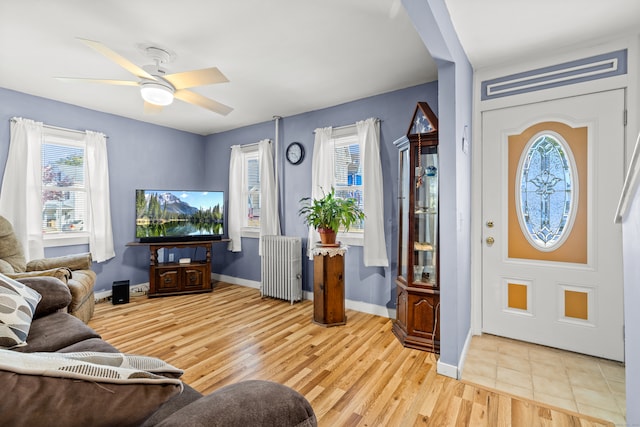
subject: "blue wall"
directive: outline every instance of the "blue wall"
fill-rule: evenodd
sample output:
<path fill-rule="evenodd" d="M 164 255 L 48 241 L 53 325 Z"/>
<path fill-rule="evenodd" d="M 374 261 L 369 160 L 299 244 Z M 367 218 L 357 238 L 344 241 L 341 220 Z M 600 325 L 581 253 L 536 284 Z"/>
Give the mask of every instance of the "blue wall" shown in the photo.
<path fill-rule="evenodd" d="M 631 198 L 630 205 L 623 222 L 623 249 L 624 271 L 624 302 L 625 324 L 625 353 L 626 385 L 626 420 L 629 426 L 635 426 L 640 425 L 640 407 L 637 403 L 640 392 L 640 312 L 637 308 L 640 303 L 640 264 L 638 260 L 640 256 L 640 186 L 635 191 L 635 196 Z"/>
<path fill-rule="evenodd" d="M 311 194 L 311 159 L 313 150 L 314 130 L 319 127 L 348 125 L 370 117 L 381 119 L 381 161 L 382 165 L 386 245 L 391 268 L 364 267 L 362 247 L 350 246 L 345 259 L 346 299 L 395 309 L 395 278 L 397 254 L 397 199 L 398 153 L 392 142 L 406 133 L 417 101 L 427 101 L 437 115 L 437 83 L 433 82 L 324 109 L 284 118 L 280 122 L 280 146 L 277 160 L 280 180 L 282 234 L 303 237 L 306 246 L 307 228 L 297 213 L 300 199 Z M 275 139 L 275 121 L 273 121 L 213 135 L 207 136 L 206 159 L 206 181 L 210 186 L 223 181 L 228 188 L 229 154 L 231 145 L 253 143 L 265 138 Z M 231 253 L 222 248 L 214 248 L 214 257 L 223 260 L 220 266 L 213 265 L 214 271 L 227 275 L 255 281 L 260 281 L 260 265 L 256 262 L 258 254 L 257 239 L 243 238 L 241 253 Z M 284 152 L 287 145 L 294 141 L 301 142 L 305 148 L 306 155 L 302 164 L 294 166 L 284 160 Z M 312 262 L 306 261 L 303 267 L 303 289 L 312 291 Z"/>
<path fill-rule="evenodd" d="M 444 238 L 440 241 L 441 315 L 441 357 L 438 363 L 438 372 L 455 377 L 460 376 L 459 363 L 466 342 L 470 337 L 471 283 L 471 238 L 470 234 L 471 212 L 471 152 L 462 151 L 462 139 L 467 128 L 466 136 L 470 138 L 473 94 L 473 70 L 459 41 L 446 7 L 444 0 L 401 0 L 418 33 L 438 66 L 438 89 L 441 94 L 438 101 L 439 114 L 440 162 L 440 210 L 448 214 L 441 216 L 440 233 Z"/>
<path fill-rule="evenodd" d="M 10 117 L 22 117 L 32 119 L 50 125 L 79 130 L 89 129 L 105 133 L 108 137 L 108 149 L 112 219 L 116 257 L 104 263 L 93 263 L 93 269 L 98 273 L 96 291 L 111 289 L 112 282 L 116 280 L 130 280 L 132 284 L 148 282 L 149 253 L 145 247 L 125 247 L 126 243 L 133 241 L 135 236 L 134 192 L 136 188 L 186 188 L 201 189 L 205 164 L 203 156 L 205 142 L 202 136 L 145 123 L 0 88 L 0 173 L 4 173 L 10 138 Z M 44 255 L 53 256 L 88 251 L 87 245 L 72 247 L 47 248 Z"/>
<path fill-rule="evenodd" d="M 96 291 L 110 290 L 114 280 L 130 280 L 132 284 L 148 282 L 149 253 L 145 247 L 126 247 L 127 243 L 134 240 L 134 192 L 136 188 L 201 189 L 221 189 L 228 192 L 228 174 L 230 145 L 250 143 L 266 138 L 275 139 L 275 122 L 262 123 L 206 137 L 141 122 L 0 88 L 0 172 L 4 171 L 10 137 L 10 117 L 32 118 L 50 125 L 80 130 L 89 129 L 105 133 L 108 137 L 112 218 L 116 258 L 93 266 L 98 275 Z M 397 192 L 397 152 L 391 143 L 405 133 L 417 101 L 427 101 L 437 114 L 437 83 L 433 82 L 320 110 L 283 118 L 280 123 L 279 174 L 281 181 L 282 234 L 306 237 L 308 231 L 297 214 L 299 199 L 311 193 L 311 154 L 313 150 L 314 128 L 347 125 L 369 117 L 381 118 L 381 158 L 383 171 L 385 202 L 385 229 L 390 268 L 364 268 L 361 247 L 351 247 L 346 258 L 346 298 L 353 300 L 395 309 L 395 290 L 394 279 L 397 254 L 396 204 Z M 242 252 L 238 254 L 227 252 L 225 245 L 214 245 L 213 272 L 254 281 L 260 281 L 257 239 L 244 238 Z M 284 161 L 284 149 L 292 140 L 304 144 L 307 155 L 302 165 L 293 166 Z M 87 251 L 87 245 L 70 247 L 46 248 L 45 255 L 52 256 Z M 312 263 L 304 262 L 304 289 L 311 290 Z"/>

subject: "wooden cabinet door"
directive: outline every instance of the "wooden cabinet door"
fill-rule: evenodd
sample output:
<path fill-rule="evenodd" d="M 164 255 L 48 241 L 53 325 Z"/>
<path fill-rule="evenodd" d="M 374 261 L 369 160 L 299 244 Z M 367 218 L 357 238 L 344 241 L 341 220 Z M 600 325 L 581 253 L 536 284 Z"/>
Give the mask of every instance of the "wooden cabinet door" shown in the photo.
<path fill-rule="evenodd" d="M 199 266 L 191 266 L 183 269 L 184 277 L 183 286 L 183 290 L 197 290 L 204 289 L 205 285 L 204 268 Z"/>
<path fill-rule="evenodd" d="M 408 334 L 417 337 L 429 340 L 437 340 L 436 310 L 438 295 L 430 294 L 415 294 L 411 293 L 408 297 L 408 316 L 409 320 L 407 324 Z"/>
<path fill-rule="evenodd" d="M 156 291 L 157 293 L 176 292 L 180 290 L 180 283 L 179 270 L 175 268 L 167 268 L 157 267 L 155 273 L 156 278 L 155 283 Z"/>

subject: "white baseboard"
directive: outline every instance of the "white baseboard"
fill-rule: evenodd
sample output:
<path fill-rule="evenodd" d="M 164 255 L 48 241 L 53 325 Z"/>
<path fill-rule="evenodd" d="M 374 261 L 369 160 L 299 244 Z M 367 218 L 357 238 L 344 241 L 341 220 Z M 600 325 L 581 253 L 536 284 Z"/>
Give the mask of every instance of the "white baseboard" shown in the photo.
<path fill-rule="evenodd" d="M 242 286 L 258 289 L 260 289 L 261 281 L 256 281 L 229 276 L 216 273 L 212 273 L 212 277 L 214 280 Z"/>
<path fill-rule="evenodd" d="M 461 379 L 462 374 L 467 355 L 471 342 L 473 334 L 471 329 L 470 329 L 466 338 L 460 357 L 458 368 L 458 372 L 459 378 L 457 379 Z"/>
<path fill-rule="evenodd" d="M 360 301 L 353 301 L 347 299 L 345 302 L 346 308 L 354 310 L 391 319 L 396 319 L 396 309 L 394 309 L 369 303 L 365 303 Z"/>
<path fill-rule="evenodd" d="M 386 307 L 364 302 L 345 299 L 345 308 L 369 314 L 375 315 L 392 319 L 396 319 L 396 310 Z M 303 291 L 303 298 L 309 300 L 313 301 L 313 292 L 307 291 Z"/>
<path fill-rule="evenodd" d="M 345 308 L 392 319 L 396 318 L 396 310 L 386 307 L 358 301 L 347 300 L 345 302 Z M 211 277 L 215 280 L 237 285 L 258 289 L 260 289 L 261 282 L 224 275 L 216 273 L 212 273 Z M 149 282 L 130 286 L 130 293 L 148 292 L 149 288 Z M 106 290 L 95 294 L 96 302 L 110 298 L 112 295 L 112 290 Z M 303 299 L 309 300 L 313 300 L 313 292 L 307 291 L 303 291 Z"/>
<path fill-rule="evenodd" d="M 388 318 L 395 319 L 397 310 L 364 302 L 348 300 L 345 301 L 345 308 L 353 310 Z M 262 282 L 250 280 L 214 273 L 212 273 L 212 278 L 219 281 L 259 289 Z M 313 292 L 307 291 L 303 291 L 302 298 L 306 300 L 313 300 Z"/>
<path fill-rule="evenodd" d="M 458 366 L 447 364 L 440 361 L 442 360 L 438 360 L 437 365 L 437 373 L 451 378 L 458 379 Z"/>
<path fill-rule="evenodd" d="M 149 282 L 144 282 L 146 283 L 136 284 L 130 285 L 129 290 L 130 288 L 130 295 L 137 294 L 144 294 L 148 293 L 149 289 Z M 94 294 L 94 298 L 96 302 L 110 299 L 112 296 L 112 290 L 104 290 L 106 291 L 101 291 Z"/>
<path fill-rule="evenodd" d="M 470 329 L 467 335 L 460 357 L 459 361 L 458 366 L 448 364 L 444 363 L 439 360 L 437 364 L 437 373 L 446 376 L 459 380 L 461 379 L 462 370 L 464 365 L 469 347 L 471 342 L 472 334 Z"/>

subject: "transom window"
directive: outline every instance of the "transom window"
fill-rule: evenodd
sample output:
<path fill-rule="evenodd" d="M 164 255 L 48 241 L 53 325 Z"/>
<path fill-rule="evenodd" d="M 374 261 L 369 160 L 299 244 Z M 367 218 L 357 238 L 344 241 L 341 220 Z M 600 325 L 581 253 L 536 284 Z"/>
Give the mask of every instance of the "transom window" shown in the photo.
<path fill-rule="evenodd" d="M 574 207 L 577 203 L 577 180 L 575 176 L 575 163 L 570 149 L 567 144 L 560 136 L 548 133 L 535 136 L 532 143 L 528 144 L 529 148 L 523 151 L 520 163 L 519 182 L 517 189 L 517 199 L 519 203 L 518 215 L 523 232 L 529 241 L 539 249 L 548 251 L 555 249 L 563 243 L 570 229 L 575 211 Z"/>

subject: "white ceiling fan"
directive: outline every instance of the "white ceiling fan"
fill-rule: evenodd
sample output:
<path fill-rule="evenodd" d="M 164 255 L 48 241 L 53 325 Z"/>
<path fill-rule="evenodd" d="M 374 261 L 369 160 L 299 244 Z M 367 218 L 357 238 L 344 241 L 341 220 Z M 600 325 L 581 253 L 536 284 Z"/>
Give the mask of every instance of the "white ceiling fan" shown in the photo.
<path fill-rule="evenodd" d="M 99 42 L 80 38 L 80 41 L 122 67 L 138 78 L 139 81 L 83 78 L 60 77 L 56 78 L 64 81 L 75 81 L 116 85 L 139 86 L 144 105 L 145 112 L 160 112 L 162 107 L 172 103 L 174 98 L 209 110 L 222 115 L 229 115 L 233 108 L 186 89 L 198 86 L 227 82 L 228 80 L 217 67 L 214 67 L 191 71 L 168 74 L 161 66 L 167 63 L 174 57 L 171 53 L 164 49 L 150 45 L 141 47 L 145 54 L 153 60 L 155 64 L 139 67 L 133 63 Z"/>

